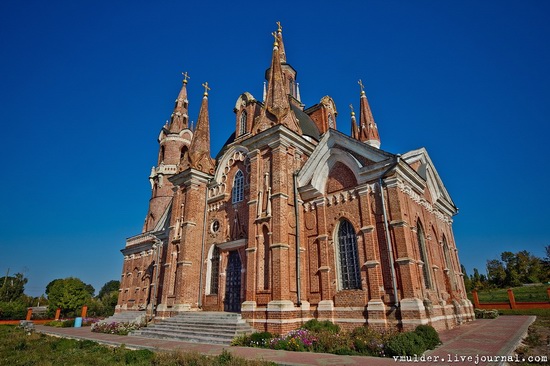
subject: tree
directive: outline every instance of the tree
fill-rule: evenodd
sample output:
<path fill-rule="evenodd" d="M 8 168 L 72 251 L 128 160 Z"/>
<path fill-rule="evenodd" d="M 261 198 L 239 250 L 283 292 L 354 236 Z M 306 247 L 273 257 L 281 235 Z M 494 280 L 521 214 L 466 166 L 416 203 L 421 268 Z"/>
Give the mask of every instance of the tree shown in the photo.
<path fill-rule="evenodd" d="M 499 288 L 505 286 L 506 276 L 506 272 L 502 262 L 496 259 L 487 261 L 487 274 L 489 283 Z"/>
<path fill-rule="evenodd" d="M 20 299 L 24 293 L 24 287 L 28 280 L 20 273 L 18 273 L 13 276 L 5 276 L 0 279 L 0 302 L 11 302 L 16 301 Z"/>
<path fill-rule="evenodd" d="M 104 296 L 109 294 L 113 292 L 117 292 L 118 293 L 120 286 L 120 281 L 115 280 L 111 280 L 104 284 L 100 290 L 98 294 L 98 298 L 103 298 Z"/>
<path fill-rule="evenodd" d="M 468 275 L 467 276 L 466 268 L 461 263 L 461 271 L 463 275 L 464 285 L 467 292 L 472 291 L 473 289 L 472 281 Z"/>
<path fill-rule="evenodd" d="M 49 304 L 49 311 L 53 313 L 57 308 L 61 308 L 64 315 L 68 315 L 73 314 L 91 299 L 93 292 L 90 294 L 90 286 L 93 291 L 91 286 L 86 284 L 78 278 L 70 277 L 63 279 L 56 279 L 49 283 L 46 288 L 46 295 L 48 296 Z"/>

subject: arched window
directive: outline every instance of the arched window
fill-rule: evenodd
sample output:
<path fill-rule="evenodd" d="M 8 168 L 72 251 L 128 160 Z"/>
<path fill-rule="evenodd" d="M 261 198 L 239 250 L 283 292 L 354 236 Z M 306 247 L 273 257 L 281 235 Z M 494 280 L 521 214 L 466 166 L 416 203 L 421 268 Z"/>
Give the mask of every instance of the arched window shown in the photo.
<path fill-rule="evenodd" d="M 188 150 L 187 146 L 183 146 L 180 153 L 180 162 L 183 158 L 184 159 L 185 156 L 188 151 Z"/>
<path fill-rule="evenodd" d="M 239 129 L 238 136 L 240 136 L 246 133 L 247 127 L 247 113 L 244 109 L 241 113 L 239 124 Z"/>
<path fill-rule="evenodd" d="M 163 145 L 160 150 L 159 155 L 159 160 L 158 162 L 159 164 L 163 162 L 165 157 L 165 146 Z"/>
<path fill-rule="evenodd" d="M 420 256 L 420 260 L 423 262 L 422 267 L 422 271 L 424 279 L 425 288 L 429 289 L 432 287 L 431 282 L 427 252 L 426 248 L 425 237 L 422 225 L 419 220 L 417 223 L 417 238 L 419 249 Z"/>
<path fill-rule="evenodd" d="M 296 97 L 296 92 L 295 83 L 293 79 L 291 77 L 289 80 L 289 88 L 290 94 L 294 97 Z"/>
<path fill-rule="evenodd" d="M 270 262 L 269 235 L 269 231 L 267 227 L 268 226 L 263 226 L 262 233 L 263 231 L 263 241 L 264 239 L 263 248 L 264 257 L 263 260 L 263 268 L 264 272 L 263 281 L 264 282 L 263 287 L 266 291 L 267 290 L 269 289 L 270 279 L 270 273 L 269 268 Z"/>
<path fill-rule="evenodd" d="M 210 284 L 210 294 L 217 294 L 218 292 L 219 267 L 220 258 L 219 247 L 215 246 L 212 253 L 211 261 Z"/>
<path fill-rule="evenodd" d="M 350 222 L 344 219 L 340 224 L 338 230 L 338 251 L 341 289 L 361 289 L 361 280 L 358 254 L 357 239 L 354 228 Z"/>
<path fill-rule="evenodd" d="M 244 177 L 243 172 L 239 170 L 236 174 L 234 178 L 232 192 L 232 203 L 234 204 L 240 202 L 244 199 Z"/>
<path fill-rule="evenodd" d="M 443 240 L 443 250 L 446 269 L 445 271 L 448 277 L 451 290 L 455 290 L 456 286 L 455 279 L 455 275 L 451 258 L 449 250 L 449 246 L 444 235 Z"/>

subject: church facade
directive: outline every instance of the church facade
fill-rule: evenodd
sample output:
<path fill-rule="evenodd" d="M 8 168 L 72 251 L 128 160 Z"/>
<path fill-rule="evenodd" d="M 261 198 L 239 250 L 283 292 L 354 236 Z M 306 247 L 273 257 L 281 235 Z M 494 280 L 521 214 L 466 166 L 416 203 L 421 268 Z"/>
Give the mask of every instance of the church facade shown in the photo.
<path fill-rule="evenodd" d="M 378 132 L 363 86 L 360 82 L 359 117 L 351 113 L 351 132 L 349 136 L 336 130 L 337 109 L 331 97 L 325 95 L 317 105 L 306 108 L 301 102 L 295 70 L 287 61 L 280 25 L 275 38 L 262 101 L 246 92 L 239 96 L 235 105 L 235 130 L 214 160 L 211 155 L 207 83 L 195 129 L 189 127 L 186 73 L 170 121 L 160 131 L 158 164 L 150 173 L 152 193 L 142 232 L 126 240 L 117 312 L 141 309 L 157 317 L 168 317 L 187 311 L 219 311 L 238 312 L 256 329 L 280 333 L 296 328 L 309 319 L 328 319 L 346 328 L 367 324 L 378 328 L 397 327 L 408 331 L 420 324 L 430 324 L 439 329 L 449 328 L 473 319 L 473 307 L 467 298 L 452 228 L 452 218 L 458 211 L 424 148 L 396 155 L 382 150 Z"/>

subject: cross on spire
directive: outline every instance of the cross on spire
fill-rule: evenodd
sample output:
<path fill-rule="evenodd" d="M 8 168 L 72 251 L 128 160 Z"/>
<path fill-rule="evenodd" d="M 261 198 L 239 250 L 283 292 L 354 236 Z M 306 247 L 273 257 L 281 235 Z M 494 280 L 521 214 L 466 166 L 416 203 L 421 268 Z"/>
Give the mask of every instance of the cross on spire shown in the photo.
<path fill-rule="evenodd" d="M 272 32 L 272 36 L 274 37 L 274 46 L 278 46 L 278 36 L 276 32 Z"/>
<path fill-rule="evenodd" d="M 278 26 L 278 32 L 282 32 L 282 28 L 281 23 L 282 22 L 278 21 L 276 23 Z"/>
<path fill-rule="evenodd" d="M 182 74 L 184 78 L 183 83 L 185 83 L 186 84 L 188 79 L 190 79 L 190 77 L 187 72 L 183 72 L 180 74 Z"/>
<path fill-rule="evenodd" d="M 355 114 L 354 111 L 353 106 L 351 103 L 349 106 L 351 110 L 351 114 L 354 115 Z"/>
<path fill-rule="evenodd" d="M 359 79 L 358 83 L 360 86 L 361 90 L 361 94 L 364 94 L 364 86 L 361 79 Z"/>
<path fill-rule="evenodd" d="M 204 96 L 207 96 L 208 95 L 208 91 L 212 89 L 208 86 L 208 82 L 203 83 L 202 85 L 205 89 Z"/>

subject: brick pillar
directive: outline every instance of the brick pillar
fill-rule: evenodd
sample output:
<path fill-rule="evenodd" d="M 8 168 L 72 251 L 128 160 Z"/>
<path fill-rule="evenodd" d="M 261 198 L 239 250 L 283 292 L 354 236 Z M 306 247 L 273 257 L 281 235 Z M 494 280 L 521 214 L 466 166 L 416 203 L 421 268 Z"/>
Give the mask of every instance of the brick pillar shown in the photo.
<path fill-rule="evenodd" d="M 28 308 L 28 310 L 26 316 L 26 320 L 29 321 L 31 320 L 32 316 L 32 308 Z"/>
<path fill-rule="evenodd" d="M 86 305 L 84 305 L 81 312 L 81 317 L 84 318 L 88 315 L 87 314 L 88 306 Z"/>
<path fill-rule="evenodd" d="M 55 318 L 55 320 L 59 320 L 60 316 L 61 310 L 59 307 L 56 311 L 55 316 L 54 320 Z"/>
<path fill-rule="evenodd" d="M 508 296 L 511 308 L 514 309 L 516 308 L 515 295 L 514 297 L 513 291 L 512 289 L 508 289 L 507 292 L 508 292 Z"/>
<path fill-rule="evenodd" d="M 478 294 L 477 290 L 473 289 L 475 290 L 472 290 L 473 299 L 474 303 L 474 307 L 476 308 L 480 308 L 480 306 Z"/>

